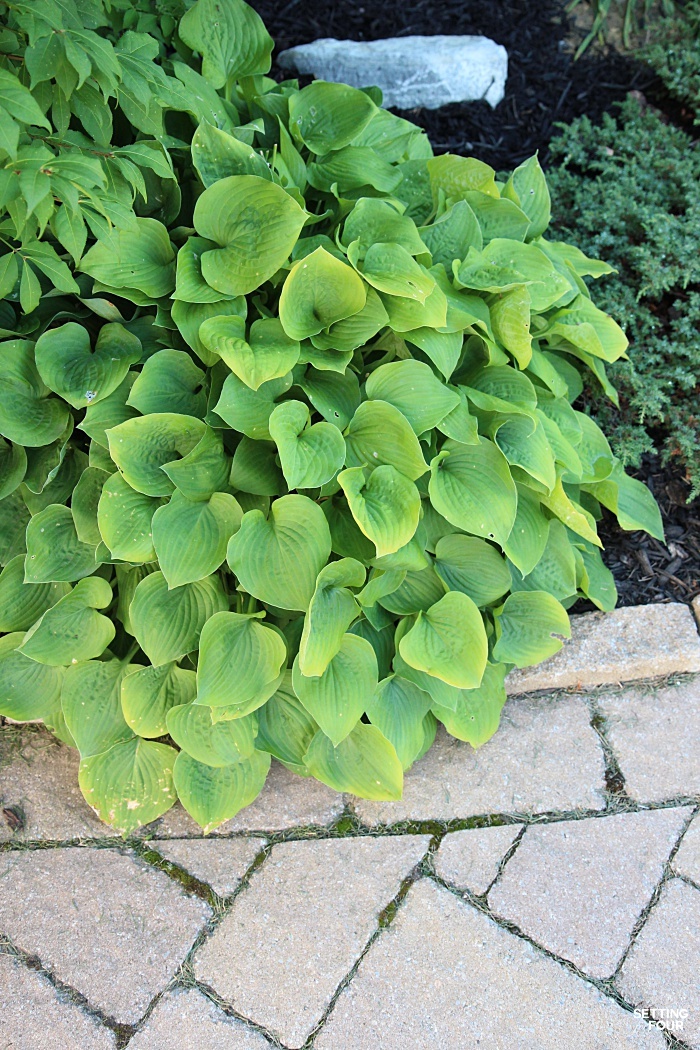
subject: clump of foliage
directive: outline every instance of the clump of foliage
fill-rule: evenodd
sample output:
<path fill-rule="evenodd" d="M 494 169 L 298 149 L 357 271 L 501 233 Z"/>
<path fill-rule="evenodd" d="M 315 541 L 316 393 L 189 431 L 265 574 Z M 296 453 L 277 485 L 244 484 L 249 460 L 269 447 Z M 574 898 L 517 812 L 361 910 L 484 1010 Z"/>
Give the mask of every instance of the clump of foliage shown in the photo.
<path fill-rule="evenodd" d="M 600 557 L 596 523 L 601 504 L 613 508 L 625 528 L 661 529 L 649 490 L 626 476 L 596 423 L 573 407 L 588 368 L 607 391 L 606 365 L 624 354 L 627 342 L 619 326 L 592 303 L 584 279 L 610 270 L 572 246 L 544 239 L 551 207 L 544 176 L 534 157 L 502 184 L 488 165 L 458 156 L 434 157 L 423 131 L 380 108 L 378 93 L 318 81 L 304 88 L 267 79 L 272 42 L 256 14 L 240 0 L 196 0 L 178 24 L 168 12 L 142 26 L 137 8 L 37 0 L 7 5 L 2 66 L 2 344 L 0 348 L 0 631 L 0 713 L 17 720 L 39 719 L 80 752 L 81 791 L 101 817 L 126 833 L 160 816 L 177 798 L 207 831 L 256 798 L 274 756 L 295 772 L 371 799 L 400 798 L 403 771 L 431 745 L 438 720 L 455 736 L 478 747 L 497 730 L 507 672 L 554 654 L 569 631 L 566 609 L 582 593 L 606 610 L 615 604 L 615 586 Z"/>
<path fill-rule="evenodd" d="M 616 116 L 606 114 L 599 126 L 582 117 L 564 130 L 552 144 L 552 155 L 558 163 L 548 175 L 555 199 L 555 224 L 560 236 L 573 239 L 587 252 L 603 255 L 618 271 L 601 282 L 601 305 L 620 320 L 631 342 L 630 358 L 612 365 L 611 376 L 620 393 L 619 411 L 592 391 L 588 402 L 624 463 L 639 466 L 641 455 L 662 442 L 665 459 L 680 457 L 696 494 L 700 489 L 700 265 L 697 248 L 700 231 L 700 206 L 697 189 L 700 178 L 700 150 L 684 131 L 667 124 L 658 112 L 630 98 Z"/>
<path fill-rule="evenodd" d="M 700 123 L 700 1 L 690 0 L 681 11 L 676 11 L 675 16 L 661 21 L 656 28 L 654 42 L 640 50 L 639 55 L 647 61 L 664 83 L 670 94 L 688 107 L 694 115 L 694 123 Z"/>

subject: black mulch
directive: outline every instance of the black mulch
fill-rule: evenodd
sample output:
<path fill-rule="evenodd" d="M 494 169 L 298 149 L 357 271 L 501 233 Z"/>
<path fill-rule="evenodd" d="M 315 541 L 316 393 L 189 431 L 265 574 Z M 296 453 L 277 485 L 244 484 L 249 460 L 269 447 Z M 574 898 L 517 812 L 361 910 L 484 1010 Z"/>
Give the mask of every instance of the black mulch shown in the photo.
<path fill-rule="evenodd" d="M 265 21 L 279 51 L 326 36 L 359 41 L 400 35 L 485 34 L 508 48 L 509 70 L 505 98 L 494 111 L 486 102 L 455 104 L 436 110 L 412 110 L 401 114 L 426 129 L 436 150 L 474 154 L 500 170 L 511 169 L 538 150 L 543 164 L 547 163 L 549 141 L 556 132 L 556 122 L 568 122 L 585 113 L 595 121 L 633 90 L 641 91 L 654 103 L 664 109 L 671 120 L 683 122 L 683 114 L 664 95 L 659 83 L 647 67 L 610 49 L 605 54 L 591 51 L 575 63 L 568 40 L 569 24 L 562 0 L 385 0 L 381 3 L 352 0 L 250 0 Z M 689 601 L 700 589 L 700 501 L 686 505 L 688 490 L 677 467 L 662 468 L 658 460 L 648 456 L 637 476 L 648 484 L 661 506 L 668 547 L 642 533 L 625 533 L 608 514 L 599 526 L 607 563 L 616 577 L 621 605 L 671 601 Z M 280 80 L 290 75 L 273 65 L 273 74 Z"/>
<path fill-rule="evenodd" d="M 633 89 L 655 96 L 655 80 L 648 69 L 612 50 L 603 56 L 590 51 L 576 63 L 566 42 L 569 21 L 559 0 L 399 0 L 359 3 L 348 0 L 250 0 L 265 21 L 279 51 L 326 36 L 342 39 L 367 40 L 406 35 L 466 34 L 487 35 L 508 49 L 509 71 L 505 98 L 494 111 L 486 102 L 454 104 L 435 110 L 410 110 L 401 114 L 426 129 L 436 152 L 473 153 L 499 170 L 515 167 L 539 149 L 541 162 L 546 164 L 548 143 L 555 131 L 555 122 L 569 122 L 585 112 L 594 120 Z M 281 79 L 290 74 L 273 67 L 273 74 Z"/>

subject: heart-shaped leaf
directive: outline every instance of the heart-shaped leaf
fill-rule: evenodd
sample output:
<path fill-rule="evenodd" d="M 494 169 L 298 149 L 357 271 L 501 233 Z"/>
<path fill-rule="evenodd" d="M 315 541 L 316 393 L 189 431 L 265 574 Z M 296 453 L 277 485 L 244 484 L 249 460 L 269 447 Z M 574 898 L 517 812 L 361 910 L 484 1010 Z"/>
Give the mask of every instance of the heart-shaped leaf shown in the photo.
<path fill-rule="evenodd" d="M 115 628 L 110 619 L 96 611 L 107 607 L 113 599 L 112 588 L 103 578 L 93 576 L 79 581 L 72 590 L 47 611 L 27 633 L 21 645 L 21 651 L 33 660 L 53 666 L 67 666 L 80 661 L 94 659 L 102 654 L 115 636 Z"/>
<path fill-rule="evenodd" d="M 173 770 L 177 755 L 175 749 L 164 744 L 134 737 L 102 753 L 83 759 L 80 764 L 79 775 L 80 788 L 87 802 L 105 822 L 125 834 L 153 821 L 171 808 L 177 797 L 173 781 Z"/>
<path fill-rule="evenodd" d="M 362 132 L 377 112 L 377 108 L 367 94 L 344 84 L 316 81 L 297 93 L 291 94 L 289 102 L 290 132 L 316 154 L 323 154 L 343 148 Z"/>
<path fill-rule="evenodd" d="M 293 771 L 306 777 L 309 773 L 304 764 L 304 756 L 318 728 L 317 724 L 298 699 L 293 688 L 291 671 L 286 671 L 282 682 L 275 693 L 256 713 L 259 725 L 256 746 L 276 758 Z"/>
<path fill-rule="evenodd" d="M 485 541 L 469 536 L 453 534 L 440 538 L 435 549 L 435 570 L 450 590 L 461 591 L 467 595 L 480 607 L 489 605 L 501 597 L 509 590 L 511 582 L 507 564 L 495 547 Z"/>
<path fill-rule="evenodd" d="M 495 616 L 496 636 L 497 640 L 493 652 L 494 658 L 521 668 L 535 664 L 551 656 L 562 648 L 562 638 L 571 638 L 571 631 L 568 615 L 562 605 L 551 595 L 542 591 L 523 591 L 510 594 L 501 610 L 497 610 Z"/>
<path fill-rule="evenodd" d="M 154 496 L 170 495 L 175 486 L 162 468 L 166 464 L 191 452 L 203 436 L 206 428 L 204 422 L 188 415 L 168 413 L 153 413 L 127 420 L 107 432 L 111 457 L 131 487 L 147 495 Z"/>
<path fill-rule="evenodd" d="M 189 354 L 182 351 L 164 349 L 158 351 L 147 360 L 132 387 L 126 403 L 145 415 L 155 413 L 172 412 L 203 418 L 207 407 L 206 393 L 204 389 L 205 374 L 192 360 Z"/>
<path fill-rule="evenodd" d="M 216 492 L 206 501 L 192 502 L 176 491 L 168 504 L 157 509 L 152 520 L 153 543 L 160 567 L 170 589 L 200 580 L 212 574 L 225 560 L 228 541 L 240 526 L 243 512 L 237 500 L 228 493 Z"/>
<path fill-rule="evenodd" d="M 121 680 L 121 705 L 126 722 L 137 735 L 147 738 L 157 738 L 168 733 L 166 717 L 171 708 L 192 702 L 196 694 L 196 673 L 180 667 L 173 661 L 157 667 L 128 668 L 126 677 Z"/>
<path fill-rule="evenodd" d="M 216 613 L 228 609 L 228 602 L 221 582 L 216 575 L 170 590 L 162 573 L 154 572 L 145 577 L 136 588 L 129 612 L 133 632 L 141 647 L 154 666 L 177 660 L 198 648 L 201 631 L 207 620 Z"/>
<path fill-rule="evenodd" d="M 209 350 L 219 355 L 234 373 L 252 390 L 257 390 L 266 382 L 286 376 L 296 364 L 300 355 L 300 343 L 286 334 L 278 318 L 266 318 L 255 321 L 251 327 L 249 337 L 245 339 L 245 326 L 241 319 L 236 317 L 214 317 L 204 322 L 200 328 L 200 337 Z"/>
<path fill-rule="evenodd" d="M 94 546 L 83 543 L 78 539 L 74 519 L 68 507 L 52 504 L 32 518 L 27 527 L 27 555 L 25 563 L 25 579 L 27 583 L 37 583 L 75 581 L 88 576 L 94 572 L 99 563 Z"/>
<path fill-rule="evenodd" d="M 236 175 L 220 180 L 211 186 L 198 198 L 194 211 L 194 226 L 200 235 L 214 242 L 221 247 L 204 252 L 201 258 L 202 274 L 208 285 L 225 294 L 237 296 L 251 292 L 271 277 L 288 258 L 306 220 L 306 213 L 282 187 L 255 175 Z"/>
<path fill-rule="evenodd" d="M 38 619 L 62 597 L 71 591 L 67 582 L 48 582 L 36 584 L 25 582 L 25 555 L 18 555 L 7 563 L 0 576 L 0 632 L 24 631 L 31 627 Z"/>
<path fill-rule="evenodd" d="M 197 704 L 219 707 L 237 708 L 240 717 L 255 710 L 273 694 L 277 687 L 277 681 L 287 659 L 287 651 L 282 635 L 258 620 L 263 614 L 243 615 L 230 612 L 220 612 L 210 618 L 202 629 L 197 676 Z"/>
<path fill-rule="evenodd" d="M 303 676 L 321 676 L 340 649 L 347 629 L 359 613 L 359 607 L 349 587 L 361 587 L 365 580 L 366 572 L 364 566 L 355 559 L 347 558 L 327 564 L 319 573 L 315 590 L 305 620 L 299 648 L 299 668 Z"/>
<path fill-rule="evenodd" d="M 264 785 L 270 765 L 270 754 L 255 750 L 251 756 L 224 767 L 217 768 L 198 762 L 184 751 L 179 752 L 174 769 L 174 780 L 178 795 L 186 810 L 207 834 L 254 801 Z"/>
<path fill-rule="evenodd" d="M 480 687 L 460 691 L 456 706 L 453 710 L 433 702 L 432 709 L 437 718 L 443 723 L 450 734 L 460 740 L 466 741 L 476 748 L 487 742 L 498 729 L 501 711 L 506 701 L 506 695 L 504 683 L 506 669 L 503 665 L 487 663 Z"/>
<path fill-rule="evenodd" d="M 396 675 L 391 675 L 380 682 L 376 691 L 369 701 L 366 710 L 372 724 L 376 726 L 394 747 L 404 770 L 410 767 L 423 750 L 425 742 L 425 728 L 424 723 L 430 709 L 432 701 L 430 696 L 414 684 Z"/>
<path fill-rule="evenodd" d="M 126 669 L 120 661 L 114 659 L 105 661 L 91 660 L 75 664 L 67 668 L 63 682 L 61 700 L 64 718 L 82 758 L 104 752 L 115 744 L 132 738 L 134 734 L 124 719 L 121 703 L 121 682 Z"/>
<path fill-rule="evenodd" d="M 402 637 L 398 646 L 402 659 L 411 666 L 458 688 L 466 689 L 475 688 L 480 684 L 486 664 L 488 653 L 488 643 L 482 618 L 475 603 L 463 592 L 451 591 L 426 611 L 419 613 L 416 622 Z"/>
<path fill-rule="evenodd" d="M 320 246 L 313 252 L 295 264 L 285 281 L 279 302 L 280 320 L 285 331 L 291 339 L 301 340 L 317 334 L 335 323 L 358 313 L 364 308 L 366 300 L 366 286 L 353 269 Z"/>
<path fill-rule="evenodd" d="M 80 269 L 91 276 L 101 284 L 118 291 L 119 295 L 137 302 L 152 302 L 171 293 L 175 283 L 175 255 L 165 226 L 155 219 L 138 217 L 126 228 L 115 228 L 101 236 L 82 258 Z"/>
<path fill-rule="evenodd" d="M 312 775 L 336 791 L 353 793 L 365 799 L 394 801 L 402 798 L 403 786 L 403 771 L 401 763 L 392 744 L 387 740 L 377 727 L 359 722 L 348 736 L 337 747 L 321 730 L 315 735 L 305 756 L 305 764 Z"/>
<path fill-rule="evenodd" d="M 269 72 L 273 42 L 257 12 L 242 0 L 229 0 L 224 7 L 214 0 L 198 0 L 181 19 L 178 28 L 179 36 L 186 45 L 203 56 L 202 74 L 217 89 L 236 78 Z"/>
<path fill-rule="evenodd" d="M 296 695 L 324 732 L 337 745 L 350 733 L 363 713 L 368 699 L 376 689 L 378 678 L 377 660 L 371 644 L 364 638 L 351 634 L 346 634 L 336 655 L 331 659 L 322 675 L 315 677 L 307 677 L 301 673 L 298 657 L 293 666 L 293 685 Z"/>
<path fill-rule="evenodd" d="M 345 442 L 338 428 L 331 423 L 325 422 L 310 424 L 311 416 L 307 405 L 301 401 L 284 401 L 274 409 L 269 420 L 270 433 L 277 446 L 285 479 L 290 490 L 319 487 L 332 479 L 344 466 L 346 451 Z"/>
<path fill-rule="evenodd" d="M 514 523 L 517 509 L 517 492 L 506 459 L 493 442 L 482 437 L 478 445 L 466 445 L 448 439 L 439 455 L 432 461 L 429 488 L 431 501 L 436 510 L 455 526 L 475 535 L 495 539 L 502 547 L 507 540 Z"/>
<path fill-rule="evenodd" d="M 367 479 L 365 470 L 361 467 L 346 469 L 339 474 L 337 480 L 344 492 L 354 519 L 363 534 L 374 543 L 378 557 L 393 553 L 409 542 L 417 530 L 420 513 L 420 495 L 415 485 L 407 477 L 392 466 L 382 465 L 373 470 Z"/>
<path fill-rule="evenodd" d="M 103 541 L 109 549 L 113 558 L 135 563 L 153 562 L 156 558 L 152 534 L 152 520 L 155 512 L 162 502 L 160 498 L 148 496 L 132 488 L 119 473 L 115 473 L 104 483 L 98 504 L 97 513 L 98 526 Z"/>
<path fill-rule="evenodd" d="M 251 715 L 230 720 L 213 723 L 210 709 L 197 704 L 186 704 L 169 710 L 167 716 L 168 731 L 177 744 L 193 758 L 202 763 L 214 767 L 224 767 L 251 756 L 255 750 L 257 719 Z"/>
<path fill-rule="evenodd" d="M 369 399 L 387 402 L 399 410 L 409 422 L 415 433 L 420 435 L 438 425 L 444 417 L 460 404 L 460 396 L 439 381 L 427 364 L 414 360 L 402 360 L 383 365 L 370 374 L 366 384 L 366 394 Z"/>
<path fill-rule="evenodd" d="M 318 574 L 328 560 L 331 549 L 330 533 L 326 519 L 320 507 L 305 496 L 295 494 L 281 497 L 273 502 L 268 520 L 260 510 L 249 511 L 243 517 L 239 531 L 231 538 L 228 546 L 227 559 L 242 588 L 262 601 L 279 608 L 305 611 L 310 603 L 315 587 Z"/>
<path fill-rule="evenodd" d="M 36 365 L 42 379 L 47 386 L 75 408 L 84 408 L 107 397 L 121 384 L 131 364 L 140 361 L 142 351 L 140 341 L 119 323 L 106 324 L 101 328 L 95 344 L 95 350 L 91 351 L 89 334 L 85 328 L 71 321 L 58 328 L 50 329 L 38 339 L 35 350 Z"/>
<path fill-rule="evenodd" d="M 23 632 L 4 635 L 0 640 L 0 714 L 17 721 L 31 721 L 48 717 L 49 713 L 60 707 L 60 694 L 65 668 L 50 666 L 36 662 L 17 650 L 24 638 Z"/>
<path fill-rule="evenodd" d="M 363 402 L 357 409 L 346 431 L 348 467 L 390 465 L 410 479 L 415 480 L 426 472 L 428 468 L 415 433 L 406 417 L 394 406 L 384 401 L 377 400 Z"/>
<path fill-rule="evenodd" d="M 50 392 L 41 379 L 35 363 L 33 343 L 17 339 L 4 342 L 0 359 L 0 433 L 9 440 L 23 446 L 38 447 L 47 445 L 59 438 L 66 430 L 70 416 L 66 405 L 57 398 L 48 396 Z"/>

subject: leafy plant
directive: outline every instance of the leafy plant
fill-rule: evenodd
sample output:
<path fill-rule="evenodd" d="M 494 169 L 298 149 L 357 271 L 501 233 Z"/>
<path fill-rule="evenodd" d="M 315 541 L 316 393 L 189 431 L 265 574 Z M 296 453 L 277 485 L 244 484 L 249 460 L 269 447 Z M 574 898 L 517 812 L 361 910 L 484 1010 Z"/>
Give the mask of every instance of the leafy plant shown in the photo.
<path fill-rule="evenodd" d="M 643 452 L 659 447 L 667 461 L 672 457 L 684 463 L 694 494 L 700 492 L 700 430 L 698 419 L 700 360 L 700 269 L 697 252 L 700 223 L 697 188 L 700 177 L 700 152 L 686 132 L 668 125 L 658 112 L 632 99 L 625 103 L 617 116 L 606 115 L 598 126 L 583 117 L 564 129 L 551 146 L 556 163 L 547 175 L 554 192 L 554 223 L 559 236 L 573 239 L 587 252 L 604 255 L 617 269 L 602 282 L 601 305 L 620 319 L 631 342 L 629 357 L 612 365 L 611 377 L 620 392 L 619 408 L 590 388 L 586 400 L 624 463 L 638 466 Z"/>
<path fill-rule="evenodd" d="M 625 47 L 630 48 L 632 44 L 632 37 L 639 25 L 640 9 L 645 20 L 649 19 L 656 6 L 663 16 L 670 17 L 676 12 L 676 0 L 592 0 L 590 5 L 593 13 L 593 20 L 590 30 L 577 49 L 576 58 L 581 56 L 595 39 L 602 36 L 613 11 L 619 9 L 622 19 L 622 40 Z M 581 0 L 570 0 L 567 9 L 568 13 L 580 6 Z"/>
<path fill-rule="evenodd" d="M 318 81 L 305 88 L 268 79 L 271 42 L 259 18 L 240 0 L 196 0 L 176 27 L 165 13 L 144 32 L 130 28 L 137 10 L 37 0 L 8 7 L 4 70 L 10 127 L 4 141 L 3 287 L 0 406 L 1 461 L 0 712 L 16 720 L 39 719 L 80 753 L 80 788 L 100 816 L 125 833 L 162 815 L 177 797 L 208 832 L 256 798 L 273 756 L 298 773 L 373 799 L 399 798 L 404 771 L 431 745 L 438 720 L 455 736 L 479 747 L 498 727 L 507 670 L 554 654 L 569 631 L 566 609 L 583 593 L 605 610 L 615 604 L 615 584 L 601 561 L 595 523 L 601 504 L 613 508 L 624 527 L 661 532 L 658 511 L 646 488 L 626 476 L 595 423 L 573 407 L 588 368 L 611 395 L 605 365 L 624 354 L 627 342 L 618 325 L 593 304 L 583 279 L 610 270 L 569 245 L 545 239 L 551 205 L 545 179 L 535 157 L 499 184 L 491 167 L 469 157 L 434 156 L 422 131 L 380 108 L 378 93 Z"/>

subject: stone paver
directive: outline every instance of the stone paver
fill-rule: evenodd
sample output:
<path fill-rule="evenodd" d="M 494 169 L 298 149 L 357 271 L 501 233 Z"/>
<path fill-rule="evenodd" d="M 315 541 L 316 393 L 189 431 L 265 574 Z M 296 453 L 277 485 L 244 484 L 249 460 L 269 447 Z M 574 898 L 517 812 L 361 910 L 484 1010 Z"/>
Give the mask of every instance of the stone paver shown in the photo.
<path fill-rule="evenodd" d="M 425 879 L 412 887 L 393 924 L 379 936 L 363 960 L 353 981 L 342 993 L 315 1044 L 315 1050 L 526 1050 L 665 1050 L 665 1042 L 661 1033 L 648 1030 L 641 1021 L 523 940 L 498 927 L 489 917 L 455 898 L 453 894 Z"/>
<path fill-rule="evenodd" d="M 700 594 L 694 598 L 692 602 L 692 607 L 700 629 Z"/>
<path fill-rule="evenodd" d="M 114 1050 L 115 1044 L 113 1034 L 84 1012 L 64 995 L 59 995 L 47 979 L 36 972 L 29 969 L 11 955 L 0 953 L 0 1049 L 5 1050 Z"/>
<path fill-rule="evenodd" d="M 499 864 L 521 829 L 522 825 L 510 824 L 455 832 L 445 836 L 434 859 L 436 874 L 460 889 L 467 889 L 476 894 L 484 894 L 497 875 Z"/>
<path fill-rule="evenodd" d="M 691 811 L 687 808 L 641 812 L 529 827 L 487 900 L 493 913 L 509 920 L 550 951 L 575 963 L 581 970 L 601 979 L 612 975 L 630 940 L 632 930 L 663 874 L 664 865 Z"/>
<path fill-rule="evenodd" d="M 224 823 L 212 832 L 212 836 L 219 836 L 241 831 L 272 831 L 312 825 L 326 826 L 336 820 L 342 812 L 345 804 L 343 796 L 312 778 L 304 778 L 292 773 L 279 763 L 273 760 L 266 783 L 259 797 L 233 819 Z M 178 803 L 157 822 L 149 827 L 157 837 L 185 837 L 202 836 L 202 830 Z"/>
<path fill-rule="evenodd" d="M 700 795 L 700 677 L 655 690 L 643 686 L 631 688 L 599 698 L 599 707 L 607 722 L 607 737 L 616 755 L 625 778 L 626 790 L 631 797 L 640 801 L 658 801 L 680 796 Z"/>
<path fill-rule="evenodd" d="M 84 800 L 78 785 L 79 757 L 77 751 L 60 743 L 42 727 L 0 726 L 0 811 L 6 807 L 16 807 L 24 819 L 24 827 L 13 832 L 0 813 L 0 842 L 11 840 L 65 840 L 79 838 L 113 837 L 118 834 L 99 820 Z"/>
<path fill-rule="evenodd" d="M 164 995 L 140 1030 L 129 1043 L 129 1050 L 269 1050 L 270 1044 L 262 1035 L 239 1020 L 229 1017 L 210 1000 L 196 990 L 174 989 Z"/>
<path fill-rule="evenodd" d="M 355 810 L 362 820 L 371 825 L 411 819 L 422 820 L 459 818 L 492 813 L 520 813 L 583 808 L 601 810 L 604 806 L 604 761 L 597 735 L 591 726 L 588 708 L 581 698 L 570 696 L 516 698 L 508 701 L 504 709 L 500 729 L 492 739 L 477 751 L 440 731 L 432 748 L 405 776 L 403 799 L 397 802 L 373 802 L 355 799 Z"/>
<path fill-rule="evenodd" d="M 209 838 L 201 840 L 165 840 L 152 842 L 151 846 L 166 859 L 176 864 L 198 879 L 210 885 L 219 896 L 231 895 L 237 888 L 243 876 L 267 840 L 258 838 L 216 839 Z"/>
<path fill-rule="evenodd" d="M 691 879 L 700 885 L 700 817 L 696 817 L 691 824 L 684 836 L 679 849 L 673 860 L 674 871 Z"/>
<path fill-rule="evenodd" d="M 196 977 L 216 990 L 237 1012 L 272 1031 L 287 1047 L 300 1048 L 322 1015 L 338 985 L 356 961 L 376 926 L 379 914 L 395 896 L 402 881 L 426 852 L 430 836 L 331 839 L 279 844 L 238 897 L 225 919 L 194 959 Z"/>
<path fill-rule="evenodd" d="M 692 613 L 686 604 L 670 603 L 620 608 L 608 613 L 596 612 L 571 617 L 572 637 L 557 654 L 538 666 L 513 672 L 507 679 L 506 688 L 512 694 L 538 690 L 600 685 L 658 677 L 675 673 L 700 671 L 700 636 Z"/>
<path fill-rule="evenodd" d="M 0 854 L 0 930 L 20 948 L 39 957 L 43 965 L 62 981 L 77 989 L 96 1007 L 121 1022 L 134 1023 L 140 1019 L 154 995 L 167 984 L 211 913 L 205 901 L 186 895 L 172 879 L 132 857 L 112 849 L 66 848 Z"/>
<path fill-rule="evenodd" d="M 676 1015 L 673 1022 L 684 1021 L 682 1030 L 676 1029 L 676 1034 L 694 1048 L 700 1047 L 700 891 L 677 879 L 672 879 L 663 888 L 660 898 L 636 940 L 624 964 L 617 984 L 625 998 L 637 1006 L 644 1006 L 658 1010 L 687 1011 L 687 1017 L 679 1019 Z"/>

